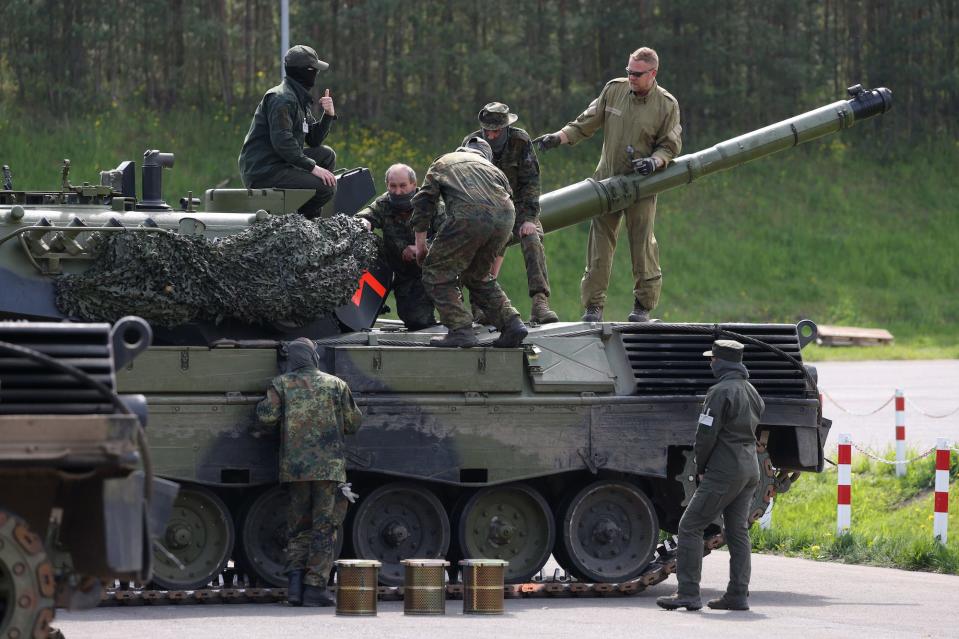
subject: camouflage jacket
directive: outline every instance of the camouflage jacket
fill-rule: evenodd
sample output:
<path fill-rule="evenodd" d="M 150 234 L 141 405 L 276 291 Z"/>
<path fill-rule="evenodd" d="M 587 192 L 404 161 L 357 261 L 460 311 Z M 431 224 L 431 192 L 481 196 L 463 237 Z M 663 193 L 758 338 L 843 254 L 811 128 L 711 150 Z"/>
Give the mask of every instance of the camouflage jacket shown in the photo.
<path fill-rule="evenodd" d="M 293 166 L 308 172 L 317 164 L 303 153 L 304 146 L 318 147 L 327 136 L 336 117 L 327 115 L 323 111 L 319 120 L 315 118 L 310 107 L 313 100 L 308 90 L 291 78 L 285 78 L 281 84 L 267 91 L 258 106 L 240 152 L 238 163 L 244 185 L 248 187 L 255 182 L 267 179 L 279 169 Z"/>
<path fill-rule="evenodd" d="M 494 155 L 493 163 L 506 175 L 513 193 L 513 202 L 516 216 L 515 225 L 528 221 L 534 222 L 539 218 L 540 170 L 537 158 L 529 136 L 525 130 L 515 127 L 506 127 L 508 138 L 506 145 L 498 155 Z M 471 137 L 482 137 L 482 130 L 478 130 L 464 138 L 463 145 Z"/>
<path fill-rule="evenodd" d="M 369 205 L 360 210 L 355 216 L 369 221 L 373 229 L 382 229 L 385 249 L 390 266 L 395 270 L 399 267 L 404 269 L 410 265 L 415 266 L 415 262 L 404 262 L 401 255 L 406 247 L 415 244 L 414 232 L 410 224 L 412 211 L 400 211 L 393 208 L 390 202 L 388 193 L 384 193 L 378 197 Z M 427 230 L 428 238 L 432 238 L 435 233 L 441 225 L 445 216 L 439 211 L 431 221 Z"/>
<path fill-rule="evenodd" d="M 426 232 L 437 215 L 441 198 L 446 207 L 446 215 L 453 218 L 469 210 L 500 211 L 512 218 L 515 214 L 511 200 L 512 192 L 506 174 L 475 152 L 455 151 L 441 156 L 434 161 L 428 170 L 422 186 L 413 199 L 414 211 L 410 223 L 415 232 Z"/>
<path fill-rule="evenodd" d="M 268 426 L 280 426 L 279 480 L 283 482 L 324 480 L 346 482 L 346 471 L 344 434 L 353 434 L 358 430 L 362 416 L 346 383 L 340 379 L 310 366 L 275 377 L 272 381 L 265 398 L 255 407 L 259 422 Z"/>
<path fill-rule="evenodd" d="M 667 91 L 655 83 L 646 96 L 633 95 L 626 78 L 617 78 L 607 83 L 599 96 L 576 119 L 563 127 L 570 144 L 575 144 L 593 135 L 600 128 L 604 128 L 604 139 L 600 160 L 593 177 L 597 179 L 632 173 L 633 169 L 626 151 L 628 145 L 634 146 L 636 158 L 653 156 L 662 159 L 667 165 L 681 150 L 681 133 L 680 114 L 677 100 Z"/>

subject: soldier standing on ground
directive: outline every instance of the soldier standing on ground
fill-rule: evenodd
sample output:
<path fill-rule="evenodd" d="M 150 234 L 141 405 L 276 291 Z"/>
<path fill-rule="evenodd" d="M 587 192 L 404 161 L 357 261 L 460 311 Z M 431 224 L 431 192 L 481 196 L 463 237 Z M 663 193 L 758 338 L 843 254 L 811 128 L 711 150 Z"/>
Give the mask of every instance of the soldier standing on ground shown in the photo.
<path fill-rule="evenodd" d="M 513 194 L 512 199 L 516 216 L 512 235 L 519 242 L 524 258 L 527 274 L 529 295 L 532 300 L 530 321 L 542 324 L 555 322 L 559 319 L 556 313 L 550 309 L 548 300 L 550 293 L 543 240 L 544 232 L 539 217 L 540 171 L 536 155 L 528 134 L 525 130 L 511 125 L 519 119 L 505 103 L 493 102 L 483 107 L 477 116 L 482 129 L 469 134 L 463 143 L 471 137 L 483 137 L 491 146 L 493 153 L 493 164 L 507 176 Z M 494 262 L 491 272 L 494 278 L 498 276 L 505 253 L 505 246 Z"/>
<path fill-rule="evenodd" d="M 322 144 L 329 133 L 336 116 L 333 101 L 328 88 L 320 99 L 322 111 L 319 120 L 315 118 L 310 106 L 313 102 L 310 92 L 319 71 L 326 70 L 329 66 L 326 62 L 320 61 L 314 49 L 304 45 L 296 45 L 289 49 L 284 58 L 286 76 L 281 84 L 268 90 L 258 106 L 238 159 L 243 184 L 247 188 L 271 188 L 314 189 L 317 193 L 298 210 L 309 219 L 319 215 L 321 207 L 334 196 L 337 182 L 332 172 L 335 167 L 336 154 L 331 147 Z"/>
<path fill-rule="evenodd" d="M 656 83 L 659 61 L 655 50 L 644 47 L 633 52 L 628 59 L 627 77 L 612 79 L 585 111 L 559 131 L 536 138 L 533 142 L 543 151 L 565 144 L 573 145 L 595 134 L 600 127 L 605 130 L 600 161 L 593 176 L 597 180 L 635 172 L 648 175 L 665 167 L 681 151 L 681 130 L 678 100 Z M 626 209 L 591 218 L 586 267 L 581 286 L 581 301 L 585 309 L 582 321 L 602 321 L 613 258 L 621 222 L 625 216 L 632 261 L 634 305 L 628 321 L 648 321 L 649 313 L 658 305 L 662 281 L 658 246 L 654 233 L 656 199 L 655 195 L 641 199 Z"/>
<path fill-rule="evenodd" d="M 515 217 L 508 180 L 502 171 L 492 164 L 492 151 L 485 139 L 473 137 L 455 151 L 441 156 L 430 166 L 422 186 L 413 199 L 414 211 L 411 221 L 414 230 L 417 260 L 423 267 L 423 282 L 448 332 L 446 336 L 432 339 L 430 345 L 442 347 L 472 347 L 479 343 L 472 329 L 473 316 L 463 302 L 461 286 L 469 289 L 471 302 L 477 305 L 501 334 L 493 343 L 493 347 L 515 347 L 520 345 L 528 332 L 518 313 L 490 272 L 493 262 L 506 243 L 513 228 Z M 447 216 L 427 252 L 426 239 L 430 223 L 437 214 L 440 198 L 445 202 Z"/>
<path fill-rule="evenodd" d="M 416 260 L 414 233 L 409 223 L 413 209 L 412 199 L 417 190 L 417 179 L 415 171 L 405 164 L 393 164 L 386 173 L 387 192 L 377 198 L 368 206 L 359 211 L 356 215 L 370 231 L 375 228 L 382 229 L 386 261 L 393 272 L 392 287 L 397 306 L 397 313 L 409 330 L 418 330 L 436 324 L 433 311 L 433 304 L 425 290 L 422 281 L 422 271 Z M 428 239 L 433 237 L 443 218 L 438 215 L 432 220 L 428 230 Z"/>
<path fill-rule="evenodd" d="M 748 610 L 748 590 L 751 567 L 751 547 L 748 529 L 750 506 L 759 481 L 760 472 L 756 448 L 756 430 L 764 409 L 764 402 L 748 379 L 748 371 L 742 362 L 744 347 L 739 341 L 718 339 L 704 355 L 710 357 L 713 374 L 719 381 L 708 390 L 698 422 L 695 446 L 695 458 L 699 483 L 680 521 L 677 557 L 678 593 L 656 599 L 659 606 L 670 610 L 683 607 L 693 611 L 701 608 L 700 588 L 704 530 L 722 514 L 724 533 L 730 556 L 730 578 L 723 597 L 708 602 L 709 608 L 729 610 Z"/>
<path fill-rule="evenodd" d="M 286 570 L 289 580 L 287 601 L 292 605 L 330 606 L 334 603 L 327 590 L 337 531 L 344 519 L 347 508 L 347 494 L 344 434 L 354 434 L 359 428 L 362 416 L 345 381 L 318 370 L 319 359 L 312 341 L 299 337 L 288 346 L 288 372 L 273 379 L 264 399 L 255 408 L 260 423 L 270 426 L 280 425 L 279 480 L 288 485 L 290 501 L 287 514 L 288 540 L 286 551 Z"/>

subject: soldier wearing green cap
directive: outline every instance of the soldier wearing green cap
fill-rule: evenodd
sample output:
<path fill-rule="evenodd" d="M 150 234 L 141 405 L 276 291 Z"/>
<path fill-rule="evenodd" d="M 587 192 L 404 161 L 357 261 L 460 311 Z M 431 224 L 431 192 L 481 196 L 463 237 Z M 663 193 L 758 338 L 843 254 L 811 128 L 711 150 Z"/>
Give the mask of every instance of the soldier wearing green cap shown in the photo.
<path fill-rule="evenodd" d="M 516 217 L 512 235 L 520 243 L 526 267 L 529 295 L 532 300 L 530 321 L 542 324 L 555 322 L 559 319 L 556 313 L 550 309 L 548 300 L 550 292 L 543 241 L 544 231 L 539 219 L 540 171 L 536 155 L 528 133 L 523 129 L 512 126 L 518 119 L 518 115 L 510 112 L 508 105 L 498 102 L 493 102 L 484 106 L 477 116 L 482 128 L 464 137 L 464 144 L 469 138 L 481 136 L 489 143 L 493 153 L 493 164 L 504 172 L 509 180 Z M 506 249 L 505 245 L 494 261 L 491 273 L 494 278 L 498 276 Z"/>
<path fill-rule="evenodd" d="M 653 49 L 642 47 L 629 55 L 625 77 L 610 80 L 595 100 L 574 120 L 557 132 L 540 136 L 533 141 L 542 152 L 565 144 L 574 145 L 592 136 L 601 128 L 605 131 L 601 157 L 593 176 L 597 180 L 635 172 L 646 176 L 667 166 L 681 150 L 680 114 L 677 99 L 656 83 L 659 65 L 658 55 Z M 625 219 L 631 252 L 634 302 L 628 321 L 649 321 L 649 313 L 658 305 L 662 281 L 658 244 L 654 234 L 656 195 L 640 199 L 626 209 L 591 218 L 587 251 L 587 263 L 581 286 L 581 300 L 585 310 L 582 321 L 602 321 L 613 258 L 621 225 Z"/>
<path fill-rule="evenodd" d="M 701 608 L 700 587 L 704 529 L 721 515 L 724 533 L 730 556 L 729 582 L 723 597 L 707 602 L 710 608 L 728 610 L 748 610 L 748 594 L 751 548 L 748 527 L 750 505 L 758 484 L 760 472 L 756 449 L 757 427 L 764 409 L 764 402 L 748 379 L 749 374 L 742 362 L 744 345 L 734 340 L 716 340 L 704 356 L 710 357 L 710 367 L 718 382 L 709 388 L 698 421 L 695 445 L 695 459 L 699 483 L 679 523 L 679 538 L 677 554 L 677 594 L 657 598 L 658 606 L 671 610 L 684 607 L 691 611 Z"/>
<path fill-rule="evenodd" d="M 314 115 L 311 107 L 313 99 L 310 93 L 318 72 L 328 69 L 329 65 L 319 59 L 314 49 L 303 44 L 289 48 L 284 58 L 286 76 L 281 84 L 268 90 L 258 106 L 238 159 L 243 184 L 248 188 L 273 188 L 314 189 L 317 194 L 300 208 L 299 212 L 309 218 L 317 217 L 322 206 L 333 197 L 336 189 L 336 180 L 332 172 L 335 167 L 336 155 L 332 148 L 323 144 L 336 118 L 333 101 L 328 88 L 319 102 L 322 111 L 318 120 Z"/>

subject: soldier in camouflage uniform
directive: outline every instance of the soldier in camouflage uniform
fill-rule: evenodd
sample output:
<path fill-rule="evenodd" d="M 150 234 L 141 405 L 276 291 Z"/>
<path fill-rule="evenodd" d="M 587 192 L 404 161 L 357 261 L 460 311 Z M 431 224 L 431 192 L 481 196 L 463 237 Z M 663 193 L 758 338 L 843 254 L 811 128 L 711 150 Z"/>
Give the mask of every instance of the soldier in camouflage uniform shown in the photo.
<path fill-rule="evenodd" d="M 730 559 L 730 576 L 726 591 L 722 597 L 708 602 L 710 608 L 728 610 L 748 610 L 748 594 L 751 546 L 748 529 L 750 506 L 758 484 L 760 472 L 756 448 L 756 432 L 765 404 L 748 380 L 749 374 L 742 362 L 744 345 L 734 340 L 717 340 L 704 355 L 711 358 L 710 366 L 718 382 L 708 390 L 698 422 L 694 451 L 699 483 L 680 521 L 677 557 L 677 572 L 678 590 L 676 594 L 658 598 L 656 604 L 667 609 L 686 608 L 691 611 L 701 608 L 700 587 L 704 529 L 721 516 Z"/>
<path fill-rule="evenodd" d="M 314 84 L 317 73 L 330 67 L 327 63 L 319 60 L 316 53 L 310 46 L 296 45 L 287 52 L 284 59 L 286 76 L 282 83 L 266 92 L 256 110 L 238 159 L 243 185 L 248 188 L 271 188 L 314 189 L 317 193 L 298 210 L 309 219 L 319 215 L 321 207 L 334 196 L 337 182 L 332 172 L 335 167 L 336 154 L 330 147 L 323 144 L 336 118 L 333 101 L 328 88 L 319 103 L 323 111 L 318 121 L 314 116 L 310 106 L 313 102 L 310 91 Z"/>
<path fill-rule="evenodd" d="M 493 262 L 508 240 L 515 218 L 509 183 L 503 172 L 492 164 L 492 151 L 485 139 L 473 137 L 455 151 L 439 157 L 429 168 L 422 187 L 413 198 L 414 212 L 410 223 L 414 230 L 417 261 L 423 266 L 423 282 L 448 332 L 446 336 L 432 339 L 430 345 L 444 347 L 472 347 L 479 343 L 472 329 L 473 316 L 463 302 L 461 287 L 469 289 L 471 302 L 477 305 L 501 334 L 493 343 L 493 347 L 515 347 L 520 345 L 528 332 L 515 309 L 490 272 Z M 446 207 L 446 220 L 437 233 L 427 253 L 426 239 L 429 226 L 436 214 L 441 197 Z"/>
<path fill-rule="evenodd" d="M 386 261 L 393 272 L 392 288 L 397 306 L 397 313 L 408 329 L 417 330 L 436 324 L 433 311 L 433 304 L 423 287 L 421 267 L 416 262 L 414 233 L 409 223 L 412 212 L 412 199 L 417 189 L 417 179 L 414 169 L 404 164 L 395 164 L 386 171 L 387 192 L 375 199 L 373 203 L 359 211 L 356 215 L 369 229 L 382 229 Z M 431 239 L 442 221 L 442 216 L 435 216 L 428 229 L 428 238 Z"/>
<path fill-rule="evenodd" d="M 601 157 L 593 177 L 597 180 L 634 172 L 648 175 L 667 166 L 681 150 L 680 114 L 677 99 L 656 83 L 659 61 L 655 50 L 644 47 L 633 52 L 628 59 L 627 77 L 611 80 L 584 112 L 558 132 L 541 136 L 533 141 L 541 151 L 563 144 L 573 145 L 595 134 L 601 128 L 605 129 Z M 602 321 L 613 258 L 622 219 L 626 221 L 632 261 L 634 305 L 628 321 L 649 321 L 649 313 L 658 305 L 662 280 L 658 246 L 654 233 L 656 195 L 639 200 L 628 208 L 591 218 L 586 267 L 581 286 L 581 300 L 585 310 L 582 321 Z"/>
<path fill-rule="evenodd" d="M 529 295 L 532 299 L 530 321 L 542 324 L 555 322 L 559 319 L 556 313 L 550 309 L 548 300 L 550 292 L 543 241 L 544 233 L 539 217 L 540 171 L 536 155 L 526 130 L 511 125 L 517 121 L 518 115 L 509 112 L 509 107 L 502 103 L 494 102 L 487 105 L 477 114 L 481 129 L 472 133 L 464 139 L 464 143 L 471 137 L 482 136 L 490 145 L 493 151 L 493 163 L 502 170 L 509 180 L 516 217 L 512 233 L 514 238 L 519 241 L 524 258 L 527 274 Z M 498 277 L 506 248 L 495 260 L 491 273 L 494 277 Z"/>
<path fill-rule="evenodd" d="M 337 531 L 346 514 L 347 502 L 340 485 L 346 481 L 343 435 L 356 433 L 360 425 L 361 415 L 345 382 L 318 369 L 319 359 L 312 342 L 300 337 L 288 346 L 288 372 L 273 379 L 264 399 L 256 406 L 256 414 L 262 424 L 280 429 L 279 480 L 288 485 L 290 502 L 287 516 L 288 540 L 286 551 L 286 570 L 289 579 L 288 602 L 292 605 L 328 606 L 334 604 L 326 590 L 333 559 L 333 553 Z"/>

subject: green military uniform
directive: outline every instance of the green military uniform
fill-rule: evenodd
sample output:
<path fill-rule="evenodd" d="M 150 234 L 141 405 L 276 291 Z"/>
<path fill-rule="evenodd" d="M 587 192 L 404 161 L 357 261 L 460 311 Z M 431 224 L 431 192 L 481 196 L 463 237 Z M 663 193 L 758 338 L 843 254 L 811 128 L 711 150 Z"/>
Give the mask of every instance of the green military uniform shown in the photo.
<path fill-rule="evenodd" d="M 267 91 L 258 106 L 243 144 L 238 160 L 242 181 L 247 188 L 271 188 L 314 189 L 317 194 L 300 208 L 299 212 L 310 218 L 317 216 L 322 206 L 334 196 L 335 188 L 326 184 L 311 172 L 316 165 L 333 172 L 336 156 L 334 150 L 322 144 L 328 135 L 336 117 L 323 112 L 317 121 L 311 109 L 313 99 L 308 89 L 291 77 L 286 77 L 283 82 Z M 315 58 L 315 51 L 298 44 L 287 53 L 288 66 L 293 53 L 311 52 L 309 56 L 294 59 L 295 63 L 308 64 L 310 57 Z M 321 69 L 326 68 L 326 64 L 316 60 L 312 63 Z"/>
<path fill-rule="evenodd" d="M 347 503 L 337 486 L 346 480 L 346 471 L 344 435 L 356 433 L 360 425 L 361 415 L 345 382 L 316 368 L 318 359 L 309 340 L 302 338 L 290 344 L 290 372 L 274 377 L 264 399 L 256 407 L 257 417 L 262 424 L 273 426 L 280 424 L 281 436 L 279 460 L 279 480 L 289 485 L 288 535 L 286 572 L 305 571 L 302 582 L 310 586 L 326 587 L 332 565 L 336 531 L 345 518 Z"/>
<path fill-rule="evenodd" d="M 634 172 L 626 149 L 629 144 L 634 148 L 636 158 L 647 157 L 659 158 L 667 164 L 681 151 L 681 128 L 678 101 L 656 82 L 645 96 L 634 95 L 626 78 L 617 78 L 607 83 L 599 96 L 577 118 L 562 129 L 571 145 L 590 137 L 600 128 L 604 128 L 604 140 L 600 160 L 594 173 L 595 180 Z M 584 307 L 604 307 L 612 264 L 621 221 L 625 217 L 631 252 L 635 299 L 647 310 L 654 309 L 660 297 L 662 275 L 659 259 L 659 249 L 654 233 L 656 195 L 640 200 L 626 209 L 593 218 L 590 227 L 586 268 L 581 285 L 581 300 Z"/>
<path fill-rule="evenodd" d="M 446 207 L 446 219 L 437 232 L 423 266 L 423 282 L 440 316 L 440 321 L 452 331 L 468 328 L 472 325 L 473 316 L 463 302 L 460 286 L 465 286 L 470 292 L 470 301 L 481 309 L 488 320 L 501 330 L 520 316 L 496 281 L 489 277 L 490 269 L 497 255 L 505 245 L 513 228 L 515 216 L 508 179 L 504 173 L 478 153 L 463 149 L 440 156 L 429 168 L 422 186 L 413 199 L 414 212 L 410 223 L 415 232 L 426 232 L 435 216 L 441 197 Z"/>
<path fill-rule="evenodd" d="M 751 549 L 748 528 L 750 505 L 759 482 L 759 466 L 756 450 L 756 432 L 765 404 L 748 379 L 748 371 L 742 363 L 743 344 L 732 340 L 718 340 L 706 354 L 714 358 L 711 365 L 719 381 L 708 390 L 698 422 L 695 445 L 697 473 L 702 479 L 680 520 L 677 565 L 678 597 L 699 601 L 704 529 L 721 515 L 726 542 L 730 552 L 730 577 L 724 599 L 740 610 L 745 608 L 750 576 L 750 557 Z"/>
<path fill-rule="evenodd" d="M 548 297 L 550 292 L 543 241 L 544 233 L 542 225 L 539 219 L 540 171 L 539 164 L 528 133 L 519 127 L 506 126 L 503 134 L 507 136 L 505 144 L 499 152 L 494 148 L 493 164 L 505 174 L 511 187 L 515 218 L 512 234 L 519 241 L 524 257 L 527 274 L 529 297 L 541 292 Z M 526 222 L 532 222 L 537 228 L 537 233 L 519 238 L 519 227 Z M 464 145 L 470 137 L 482 137 L 482 130 L 477 130 L 464 138 Z M 499 255 L 505 254 L 505 248 Z"/>
<path fill-rule="evenodd" d="M 433 303 L 427 294 L 422 282 L 422 271 L 415 261 L 405 261 L 402 256 L 404 249 L 414 244 L 414 234 L 409 222 L 413 209 L 404 211 L 397 209 L 390 203 L 389 194 L 385 193 L 377 198 L 368 206 L 359 211 L 355 216 L 367 220 L 373 229 L 382 229 L 386 261 L 394 273 L 392 287 L 397 306 L 397 312 L 400 318 L 409 329 L 416 330 L 435 324 L 433 312 Z M 437 215 L 432 219 L 428 229 L 428 237 L 433 237 L 443 220 L 443 215 Z"/>

